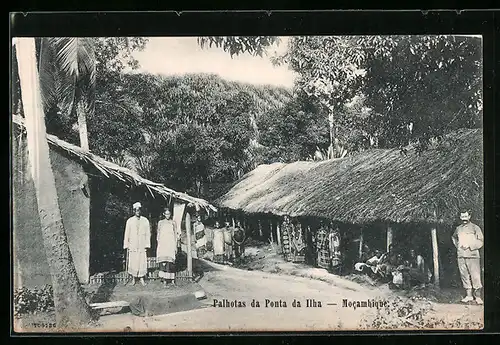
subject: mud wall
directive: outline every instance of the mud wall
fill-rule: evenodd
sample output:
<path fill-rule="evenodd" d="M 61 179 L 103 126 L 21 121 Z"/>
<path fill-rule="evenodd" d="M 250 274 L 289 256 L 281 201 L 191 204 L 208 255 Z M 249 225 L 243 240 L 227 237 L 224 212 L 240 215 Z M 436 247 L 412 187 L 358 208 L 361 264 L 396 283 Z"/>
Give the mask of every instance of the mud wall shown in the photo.
<path fill-rule="evenodd" d="M 41 234 L 41 229 L 33 181 L 31 177 L 25 137 L 21 139 L 17 134 L 13 140 L 12 173 L 13 197 L 13 253 L 14 285 L 32 287 L 51 283 L 50 275 Z M 89 281 L 89 219 L 90 199 L 86 196 L 81 188 L 86 176 L 80 165 L 51 148 L 50 154 L 51 162 L 55 178 L 59 204 L 64 225 L 75 266 L 79 279 L 83 284 Z"/>

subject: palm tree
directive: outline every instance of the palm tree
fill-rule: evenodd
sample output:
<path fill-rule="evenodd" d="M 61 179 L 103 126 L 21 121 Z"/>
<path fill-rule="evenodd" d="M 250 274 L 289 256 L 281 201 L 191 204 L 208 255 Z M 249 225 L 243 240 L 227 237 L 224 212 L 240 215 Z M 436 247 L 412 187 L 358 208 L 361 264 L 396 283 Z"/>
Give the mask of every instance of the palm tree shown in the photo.
<path fill-rule="evenodd" d="M 96 82 L 96 71 L 95 38 L 64 38 L 42 38 L 40 43 L 39 62 L 41 90 L 45 108 L 57 106 L 65 116 L 70 117 L 76 112 L 78 124 L 80 145 L 84 150 L 89 150 L 88 132 L 87 128 L 86 113 L 93 114 L 95 103 L 94 95 Z"/>
<path fill-rule="evenodd" d="M 84 327 L 91 319 L 91 313 L 90 308 L 87 304 L 77 276 L 61 216 L 58 200 L 54 175 L 51 165 L 47 140 L 39 77 L 37 69 L 35 42 L 34 38 L 17 38 L 16 50 L 23 108 L 26 127 L 28 149 L 32 175 L 35 187 L 38 209 L 40 217 L 43 242 L 51 275 L 54 294 L 54 301 L 56 312 L 56 321 L 58 328 L 64 329 Z"/>

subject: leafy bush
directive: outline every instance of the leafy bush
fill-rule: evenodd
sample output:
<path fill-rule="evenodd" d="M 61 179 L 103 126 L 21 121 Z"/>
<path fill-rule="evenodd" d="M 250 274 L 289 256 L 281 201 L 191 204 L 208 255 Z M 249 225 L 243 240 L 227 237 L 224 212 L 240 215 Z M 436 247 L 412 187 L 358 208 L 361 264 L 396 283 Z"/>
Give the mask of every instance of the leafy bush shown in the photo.
<path fill-rule="evenodd" d="M 54 309 L 54 303 L 52 286 L 48 285 L 45 285 L 41 288 L 36 288 L 36 287 L 32 289 L 25 287 L 18 288 L 14 290 L 14 315 L 17 316 L 24 314 L 50 311 Z"/>

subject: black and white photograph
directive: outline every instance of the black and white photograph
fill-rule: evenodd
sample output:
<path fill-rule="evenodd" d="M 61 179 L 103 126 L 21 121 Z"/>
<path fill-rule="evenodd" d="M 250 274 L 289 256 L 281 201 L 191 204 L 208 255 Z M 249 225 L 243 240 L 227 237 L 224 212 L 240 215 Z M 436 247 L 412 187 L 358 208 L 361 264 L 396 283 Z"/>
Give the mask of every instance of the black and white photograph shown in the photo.
<path fill-rule="evenodd" d="M 13 37 L 11 67 L 12 308 L 15 333 L 64 332 L 196 332 L 474 330 L 484 329 L 484 250 L 485 240 L 483 142 L 483 40 L 481 35 L 428 35 L 64 37 Z"/>

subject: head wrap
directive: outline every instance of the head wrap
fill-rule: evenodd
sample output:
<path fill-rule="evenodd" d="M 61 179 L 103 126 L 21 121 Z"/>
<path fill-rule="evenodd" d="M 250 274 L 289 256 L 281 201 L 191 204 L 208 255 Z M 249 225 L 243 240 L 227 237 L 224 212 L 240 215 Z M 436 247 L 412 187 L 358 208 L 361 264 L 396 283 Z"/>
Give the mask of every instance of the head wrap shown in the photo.
<path fill-rule="evenodd" d="M 137 202 L 133 204 L 133 209 L 141 208 L 142 206 L 140 202 Z"/>

